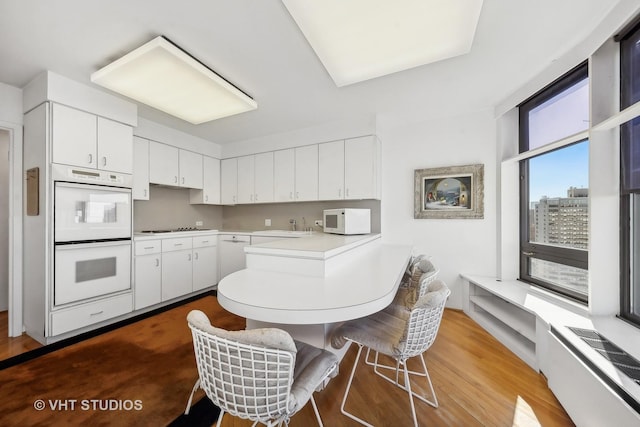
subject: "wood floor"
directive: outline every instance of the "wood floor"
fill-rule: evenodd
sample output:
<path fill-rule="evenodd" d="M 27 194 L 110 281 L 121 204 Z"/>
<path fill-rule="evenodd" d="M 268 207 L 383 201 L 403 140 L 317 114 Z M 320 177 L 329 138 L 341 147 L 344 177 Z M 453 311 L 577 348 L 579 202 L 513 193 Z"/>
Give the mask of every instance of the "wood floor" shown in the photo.
<path fill-rule="evenodd" d="M 190 309 L 202 309 L 215 325 L 227 329 L 243 329 L 244 320 L 223 310 L 212 295 L 191 303 L 7 369 L 0 371 L 0 426 L 65 425 L 134 425 L 165 426 L 181 413 L 197 376 L 190 334 L 185 319 Z M 425 357 L 440 403 L 437 409 L 417 401 L 416 406 L 420 426 L 572 426 L 572 422 L 547 387 L 543 376 L 533 371 L 460 311 L 446 310 L 438 337 Z M 347 408 L 377 426 L 411 426 L 410 407 L 405 393 L 376 376 L 361 364 L 355 378 Z M 314 394 L 325 426 L 347 426 L 358 425 L 340 414 L 340 403 L 357 350 L 352 346 L 341 363 L 339 375 L 322 392 Z M 291 419 L 290 427 L 316 425 L 311 404 Z M 113 401 L 122 406 L 138 401 L 141 409 L 94 410 L 92 400 Z M 250 422 L 225 415 L 222 426 L 250 426 Z M 53 403 L 67 398 L 67 408 L 50 408 Z M 45 409 L 39 411 L 34 408 L 38 399 L 44 400 Z"/>
<path fill-rule="evenodd" d="M 4 360 L 42 346 L 42 345 L 25 334 L 19 337 L 8 337 L 8 311 L 0 312 L 0 360 Z"/>

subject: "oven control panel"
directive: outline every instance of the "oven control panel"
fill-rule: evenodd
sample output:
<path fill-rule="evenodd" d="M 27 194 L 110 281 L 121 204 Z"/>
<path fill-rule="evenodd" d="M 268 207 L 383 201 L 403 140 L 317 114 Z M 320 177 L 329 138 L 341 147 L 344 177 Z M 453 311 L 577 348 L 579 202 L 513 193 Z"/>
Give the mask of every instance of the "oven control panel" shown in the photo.
<path fill-rule="evenodd" d="M 107 185 L 130 188 L 132 187 L 132 176 L 128 174 L 117 173 L 113 172 L 94 169 L 81 168 L 58 164 L 52 164 L 52 172 L 54 180 L 96 184 L 103 185 Z"/>

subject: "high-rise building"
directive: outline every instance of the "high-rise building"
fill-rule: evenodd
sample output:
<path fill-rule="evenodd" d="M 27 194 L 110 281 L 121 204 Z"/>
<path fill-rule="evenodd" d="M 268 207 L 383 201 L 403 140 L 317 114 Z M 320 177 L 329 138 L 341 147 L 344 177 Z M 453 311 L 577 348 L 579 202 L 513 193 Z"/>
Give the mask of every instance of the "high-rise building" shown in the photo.
<path fill-rule="evenodd" d="M 570 187 L 567 191 L 567 197 L 555 197 L 551 198 L 544 196 L 538 201 L 532 203 L 532 240 L 539 243 L 545 243 L 553 245 L 583 249 L 588 249 L 588 188 L 582 188 Z"/>

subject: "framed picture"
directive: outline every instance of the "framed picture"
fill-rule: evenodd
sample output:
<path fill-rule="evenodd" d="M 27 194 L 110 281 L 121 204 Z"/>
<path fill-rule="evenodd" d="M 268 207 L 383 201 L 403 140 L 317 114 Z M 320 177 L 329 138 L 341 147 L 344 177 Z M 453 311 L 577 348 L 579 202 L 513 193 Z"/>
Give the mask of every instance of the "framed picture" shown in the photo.
<path fill-rule="evenodd" d="M 417 169 L 414 173 L 414 218 L 418 219 L 435 218 L 462 218 L 479 219 L 483 218 L 483 164 L 457 166 L 423 169 Z"/>

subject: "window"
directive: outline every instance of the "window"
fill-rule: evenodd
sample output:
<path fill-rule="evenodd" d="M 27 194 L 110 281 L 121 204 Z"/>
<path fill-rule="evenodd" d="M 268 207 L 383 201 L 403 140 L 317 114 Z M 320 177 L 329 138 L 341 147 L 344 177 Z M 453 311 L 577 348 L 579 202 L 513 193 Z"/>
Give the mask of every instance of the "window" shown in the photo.
<path fill-rule="evenodd" d="M 640 326 L 640 117 L 636 118 L 622 125 L 620 131 L 621 178 L 620 182 L 621 212 L 621 304 L 620 316 Z M 620 74 L 621 90 L 620 97 L 622 110 L 640 101 L 640 23 L 620 38 Z"/>
<path fill-rule="evenodd" d="M 520 164 L 521 177 L 520 198 L 520 279 L 582 302 L 588 302 L 588 252 L 589 240 L 588 227 L 589 205 L 588 191 L 589 143 L 585 135 L 589 125 L 589 82 L 587 70 L 587 63 L 583 63 L 519 106 L 520 126 L 520 152 L 526 154 Z"/>

